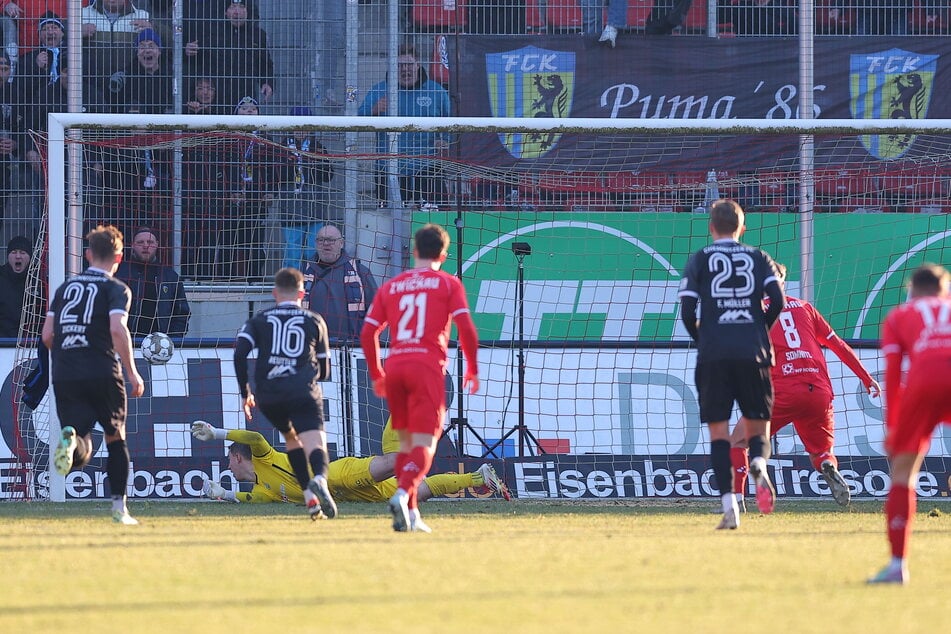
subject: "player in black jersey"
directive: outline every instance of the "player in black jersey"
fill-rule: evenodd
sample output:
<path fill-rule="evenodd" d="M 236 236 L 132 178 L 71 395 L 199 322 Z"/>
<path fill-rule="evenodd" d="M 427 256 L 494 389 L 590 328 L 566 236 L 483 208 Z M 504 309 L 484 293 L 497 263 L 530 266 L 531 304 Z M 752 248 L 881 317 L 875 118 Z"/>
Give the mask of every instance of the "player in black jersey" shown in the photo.
<path fill-rule="evenodd" d="M 60 442 L 54 454 L 54 467 L 64 477 L 73 467 L 83 468 L 92 455 L 91 432 L 97 421 L 103 430 L 108 453 L 107 464 L 114 522 L 129 525 L 139 524 L 127 511 L 126 494 L 130 458 L 125 441 L 126 391 L 122 371 L 124 367 L 134 398 L 144 393 L 144 382 L 134 366 L 131 337 L 127 325 L 131 296 L 130 288 L 112 276 L 122 259 L 123 235 L 114 226 L 98 226 L 88 234 L 85 256 L 89 266 L 84 272 L 69 279 L 56 290 L 42 329 L 42 338 L 52 355 L 52 381 L 59 420 L 70 423 L 62 428 Z"/>
<path fill-rule="evenodd" d="M 245 415 L 250 420 L 255 405 L 285 438 L 289 462 L 304 493 L 305 503 L 312 519 L 334 518 L 338 511 L 327 484 L 328 456 L 324 427 L 322 390 L 318 382 L 330 379 L 330 369 L 328 333 L 323 317 L 300 306 L 305 293 L 302 273 L 294 268 L 284 268 L 276 272 L 272 294 L 278 304 L 259 313 L 246 322 L 238 334 L 234 354 L 234 364 Z M 254 371 L 256 395 L 250 390 L 247 357 L 253 349 L 259 349 Z"/>
<path fill-rule="evenodd" d="M 720 199 L 712 203 L 709 228 L 714 242 L 692 255 L 686 266 L 679 293 L 682 309 L 681 318 L 688 332 L 697 343 L 697 362 L 695 378 L 699 399 L 701 421 L 708 425 L 711 442 L 711 462 L 721 495 L 724 516 L 717 529 L 736 529 L 739 523 L 738 505 L 732 492 L 733 480 L 730 452 L 729 422 L 734 402 L 738 404 L 747 430 L 751 474 L 756 482 L 758 507 L 763 514 L 772 512 L 775 502 L 775 492 L 767 474 L 766 461 L 769 457 L 768 439 L 773 397 L 770 369 L 774 362 L 769 330 L 784 307 L 784 295 L 773 260 L 763 250 L 737 242 L 746 229 L 743 209 L 733 200 Z M 770 298 L 769 308 L 764 309 L 763 296 Z"/>

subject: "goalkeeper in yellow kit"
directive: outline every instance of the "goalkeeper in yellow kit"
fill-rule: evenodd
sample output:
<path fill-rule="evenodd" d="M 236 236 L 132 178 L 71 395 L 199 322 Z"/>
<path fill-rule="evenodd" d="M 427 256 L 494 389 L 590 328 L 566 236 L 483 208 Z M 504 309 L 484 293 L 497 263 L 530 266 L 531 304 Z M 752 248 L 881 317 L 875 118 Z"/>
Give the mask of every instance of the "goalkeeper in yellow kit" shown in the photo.
<path fill-rule="evenodd" d="M 251 491 L 238 493 L 225 489 L 218 482 L 206 481 L 203 493 L 206 497 L 248 503 L 287 502 L 303 504 L 303 493 L 290 466 L 287 455 L 274 449 L 260 433 L 246 430 L 226 430 L 216 428 L 204 421 L 195 421 L 192 425 L 192 435 L 199 440 L 230 440 L 229 453 L 229 468 L 237 481 L 254 483 Z M 385 502 L 395 493 L 398 484 L 393 476 L 396 454 L 386 451 L 398 442 L 388 422 L 383 435 L 384 455 L 364 458 L 348 457 L 330 461 L 327 479 L 332 497 L 338 501 Z M 452 473 L 432 475 L 426 478 L 419 491 L 421 501 L 436 496 L 453 494 L 468 488 L 482 489 L 488 496 L 497 493 L 510 500 L 509 491 L 490 464 L 483 464 L 476 472 L 462 474 Z"/>

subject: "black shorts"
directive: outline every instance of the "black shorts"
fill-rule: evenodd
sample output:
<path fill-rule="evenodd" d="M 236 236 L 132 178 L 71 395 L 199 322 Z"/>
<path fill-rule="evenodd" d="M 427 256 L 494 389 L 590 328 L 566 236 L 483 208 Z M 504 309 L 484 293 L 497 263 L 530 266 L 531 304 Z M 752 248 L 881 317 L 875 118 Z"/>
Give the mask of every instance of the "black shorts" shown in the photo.
<path fill-rule="evenodd" d="M 116 435 L 125 427 L 127 408 L 126 394 L 124 380 L 117 377 L 104 377 L 102 378 L 54 382 L 53 386 L 57 410 L 61 426 L 72 426 L 81 437 L 91 432 L 97 421 L 106 434 L 112 436 Z"/>
<path fill-rule="evenodd" d="M 699 395 L 700 417 L 703 423 L 726 421 L 731 418 L 734 401 L 738 404 L 740 411 L 745 418 L 757 420 L 767 420 L 771 418 L 774 399 L 769 367 L 764 367 L 753 361 L 743 360 L 722 360 L 714 362 L 701 363 L 697 365 L 695 372 L 695 381 Z"/>
<path fill-rule="evenodd" d="M 298 433 L 315 430 L 319 431 L 324 430 L 323 399 L 307 397 L 284 401 L 274 401 L 258 402 L 257 407 L 278 431 L 286 435 L 292 428 Z"/>

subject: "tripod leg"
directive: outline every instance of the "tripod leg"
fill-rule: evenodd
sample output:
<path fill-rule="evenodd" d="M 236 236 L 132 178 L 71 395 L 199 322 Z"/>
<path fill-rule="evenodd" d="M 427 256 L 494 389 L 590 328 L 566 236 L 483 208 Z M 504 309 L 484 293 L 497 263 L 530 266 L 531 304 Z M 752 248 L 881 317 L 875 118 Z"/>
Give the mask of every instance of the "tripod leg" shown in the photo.
<path fill-rule="evenodd" d="M 520 430 L 519 442 L 520 446 L 520 457 L 525 457 L 525 446 L 528 444 L 527 439 L 531 441 L 531 443 L 534 447 L 535 455 L 545 455 L 547 453 L 541 446 L 537 439 L 529 429 L 523 426 Z"/>
<path fill-rule="evenodd" d="M 503 445 L 504 441 L 517 431 L 518 431 L 518 427 L 513 427 L 494 443 L 490 446 L 487 446 L 486 451 L 483 458 L 494 458 L 498 459 L 503 456 L 494 456 L 495 449 Z"/>
<path fill-rule="evenodd" d="M 466 418 L 452 418 L 450 421 L 450 426 L 447 432 L 454 430 L 456 431 L 456 441 L 457 457 L 463 457 L 465 454 L 465 441 L 466 429 L 473 436 L 484 449 L 490 449 L 484 438 L 469 424 Z M 485 456 L 484 453 L 480 458 Z"/>

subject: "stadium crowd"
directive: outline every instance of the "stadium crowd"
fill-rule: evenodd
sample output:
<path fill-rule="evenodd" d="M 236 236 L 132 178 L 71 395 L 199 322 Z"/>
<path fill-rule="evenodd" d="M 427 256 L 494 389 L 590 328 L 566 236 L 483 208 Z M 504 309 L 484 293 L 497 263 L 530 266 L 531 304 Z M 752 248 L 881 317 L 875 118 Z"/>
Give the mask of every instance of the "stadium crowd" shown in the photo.
<path fill-rule="evenodd" d="M 433 48 L 441 33 L 519 34 L 571 32 L 614 47 L 618 35 L 678 33 L 704 35 L 711 6 L 697 0 L 658 0 L 645 8 L 625 0 L 585 1 L 550 7 L 546 1 L 485 0 L 435 7 L 423 2 L 404 1 L 398 29 L 406 43 L 399 49 L 400 104 L 388 109 L 384 68 L 366 66 L 365 85 L 343 99 L 327 89 L 321 96 L 308 90 L 315 69 L 302 59 L 291 59 L 287 33 L 302 30 L 293 16 L 259 0 L 182 0 L 180 31 L 169 0 L 87 0 L 79 13 L 80 28 L 70 33 L 66 0 L 10 0 L 0 13 L 0 210 L 4 241 L 18 235 L 37 236 L 45 197 L 46 176 L 43 141 L 49 113 L 70 108 L 70 46 L 82 47 L 81 108 L 88 113 L 179 113 L 251 116 L 258 114 L 342 114 L 344 101 L 357 102 L 364 115 L 449 116 L 451 109 L 445 73 Z M 303 252 L 323 224 L 343 224 L 341 172 L 332 159 L 338 140 L 312 136 L 259 135 L 186 149 L 182 167 L 182 275 L 188 280 L 262 278 L 264 229 L 273 214 L 287 244 L 284 265 L 301 265 L 309 254 Z M 694 211 L 702 201 L 705 178 L 693 172 L 644 176 L 666 178 L 669 187 L 652 200 L 630 200 L 631 184 L 612 174 L 594 175 L 571 192 L 536 181 L 517 187 L 472 178 L 454 189 L 425 157 L 449 153 L 451 140 L 442 134 L 402 134 L 400 152 L 412 156 L 399 162 L 399 198 L 421 206 L 447 204 L 457 192 L 464 204 L 498 209 L 581 208 L 610 211 Z M 174 172 L 171 150 L 129 147 L 97 147 L 84 158 L 86 230 L 101 222 L 112 222 L 127 234 L 140 226 L 152 226 L 161 244 L 172 245 Z M 816 2 L 817 32 L 836 34 L 946 34 L 948 3 L 937 0 L 825 0 Z M 796 33 L 796 6 L 786 0 L 721 2 L 715 8 L 720 35 L 787 35 Z M 792 180 L 776 186 L 759 182 L 720 190 L 753 211 L 794 211 L 796 187 Z M 365 191 L 367 203 L 385 205 L 394 197 L 380 176 Z M 820 211 L 869 211 L 874 205 L 821 205 Z M 886 200 L 881 208 L 893 211 L 916 210 Z M 329 10 L 307 16 L 317 28 Z M 380 138 L 376 152 L 386 151 L 385 139 Z"/>

